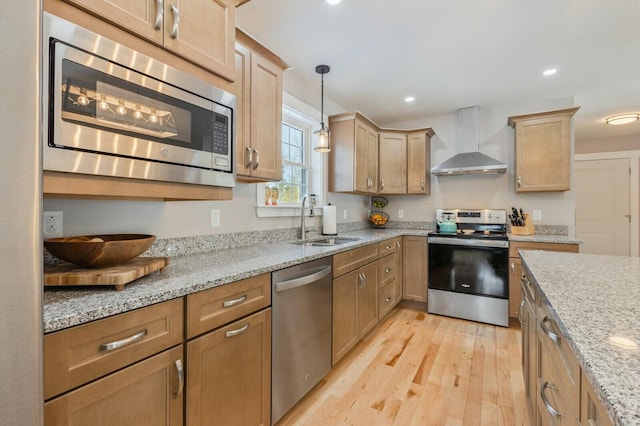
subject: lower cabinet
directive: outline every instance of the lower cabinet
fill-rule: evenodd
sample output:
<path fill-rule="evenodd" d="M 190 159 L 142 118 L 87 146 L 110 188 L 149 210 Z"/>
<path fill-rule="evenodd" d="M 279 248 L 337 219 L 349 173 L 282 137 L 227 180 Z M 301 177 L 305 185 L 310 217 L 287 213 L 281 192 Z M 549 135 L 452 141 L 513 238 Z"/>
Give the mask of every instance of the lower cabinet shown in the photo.
<path fill-rule="evenodd" d="M 583 425 L 596 426 L 612 426 L 613 422 L 609 418 L 605 409 L 598 399 L 592 386 L 583 371 L 582 373 L 581 388 L 581 420 Z"/>
<path fill-rule="evenodd" d="M 271 332 L 271 307 L 256 313 L 187 342 L 187 357 L 186 420 L 187 425 L 268 425 L 270 420 Z"/>
<path fill-rule="evenodd" d="M 70 426 L 101 425 L 163 425 L 172 426 L 182 425 L 183 417 L 183 403 L 184 393 L 183 346 L 180 345 L 86 385 L 45 403 L 45 425 Z"/>
<path fill-rule="evenodd" d="M 531 414 L 531 418 L 535 418 L 537 411 L 537 376 L 538 354 L 536 327 L 536 291 L 528 280 L 524 278 L 521 283 L 522 287 L 521 292 L 524 296 L 521 302 L 519 313 L 519 319 L 521 323 L 522 333 L 522 361 L 525 389 L 525 393 L 529 409 Z"/>
<path fill-rule="evenodd" d="M 396 306 L 402 298 L 402 238 L 400 237 L 391 240 L 383 241 L 379 246 L 380 259 L 378 261 L 378 318 L 381 319 Z"/>
<path fill-rule="evenodd" d="M 403 284 L 402 297 L 405 299 L 422 302 L 427 302 L 427 283 L 428 273 L 427 264 L 428 260 L 427 253 L 427 238 L 416 236 L 403 236 L 403 243 L 402 257 L 403 267 Z"/>

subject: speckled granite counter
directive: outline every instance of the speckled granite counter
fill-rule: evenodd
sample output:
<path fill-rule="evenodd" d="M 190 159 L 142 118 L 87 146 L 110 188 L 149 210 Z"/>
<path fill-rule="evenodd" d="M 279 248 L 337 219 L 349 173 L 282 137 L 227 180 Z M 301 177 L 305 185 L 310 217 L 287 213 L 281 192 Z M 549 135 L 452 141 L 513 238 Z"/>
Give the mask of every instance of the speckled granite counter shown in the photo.
<path fill-rule="evenodd" d="M 520 235 L 508 234 L 508 236 L 510 241 L 531 242 L 547 243 L 570 244 L 581 244 L 581 241 L 569 236 L 565 235 L 540 234 L 530 235 Z"/>
<path fill-rule="evenodd" d="M 127 285 L 123 291 L 117 291 L 108 287 L 76 289 L 47 289 L 44 293 L 43 309 L 44 331 L 47 333 L 186 295 L 192 293 L 309 261 L 401 235 L 427 235 L 428 230 L 392 229 L 364 229 L 358 231 L 348 232 L 340 235 L 361 239 L 350 243 L 327 247 L 297 245 L 286 241 L 221 250 L 184 256 L 172 257 L 169 265 L 164 271 L 150 274 Z"/>
<path fill-rule="evenodd" d="M 640 425 L 640 350 L 616 347 L 609 342 L 610 336 L 622 336 L 640 344 L 640 310 L 638 306 L 640 299 L 640 258 L 534 251 L 520 251 L 524 265 L 531 271 L 533 280 L 541 291 L 543 299 L 549 303 L 555 320 L 566 336 L 581 366 L 604 406 L 618 425 Z"/>

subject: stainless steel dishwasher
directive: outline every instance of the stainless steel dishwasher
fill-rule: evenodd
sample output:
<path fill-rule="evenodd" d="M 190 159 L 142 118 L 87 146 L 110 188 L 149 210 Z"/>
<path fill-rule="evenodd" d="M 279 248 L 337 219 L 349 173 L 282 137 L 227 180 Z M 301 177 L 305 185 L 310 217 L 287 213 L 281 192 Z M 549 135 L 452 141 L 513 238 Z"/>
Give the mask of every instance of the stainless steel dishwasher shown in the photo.
<path fill-rule="evenodd" d="M 332 258 L 328 257 L 295 266 L 272 273 L 272 405 L 271 416 L 273 425 L 282 417 L 312 388 L 331 370 L 332 295 Z"/>

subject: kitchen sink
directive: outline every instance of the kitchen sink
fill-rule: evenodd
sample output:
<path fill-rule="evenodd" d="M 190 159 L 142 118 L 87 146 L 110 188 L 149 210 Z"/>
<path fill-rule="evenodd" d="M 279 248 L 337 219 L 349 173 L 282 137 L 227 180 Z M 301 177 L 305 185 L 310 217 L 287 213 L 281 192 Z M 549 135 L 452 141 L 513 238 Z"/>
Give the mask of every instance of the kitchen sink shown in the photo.
<path fill-rule="evenodd" d="M 358 241 L 360 240 L 360 238 L 348 237 L 331 237 L 327 238 L 318 239 L 310 240 L 299 240 L 293 243 L 298 245 L 317 246 L 333 246 Z"/>

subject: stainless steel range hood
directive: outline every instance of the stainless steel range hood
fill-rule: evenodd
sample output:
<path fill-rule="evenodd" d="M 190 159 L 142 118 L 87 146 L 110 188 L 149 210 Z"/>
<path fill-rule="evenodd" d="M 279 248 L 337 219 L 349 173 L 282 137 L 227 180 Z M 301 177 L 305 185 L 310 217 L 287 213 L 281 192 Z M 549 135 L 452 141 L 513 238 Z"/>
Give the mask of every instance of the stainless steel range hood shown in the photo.
<path fill-rule="evenodd" d="M 489 156 L 479 152 L 479 142 L 478 123 L 479 121 L 478 106 L 465 108 L 459 109 L 457 113 L 456 134 L 456 138 L 457 154 L 431 169 L 431 173 L 438 176 L 443 176 L 467 174 L 502 174 L 506 172 L 507 165 Z"/>

